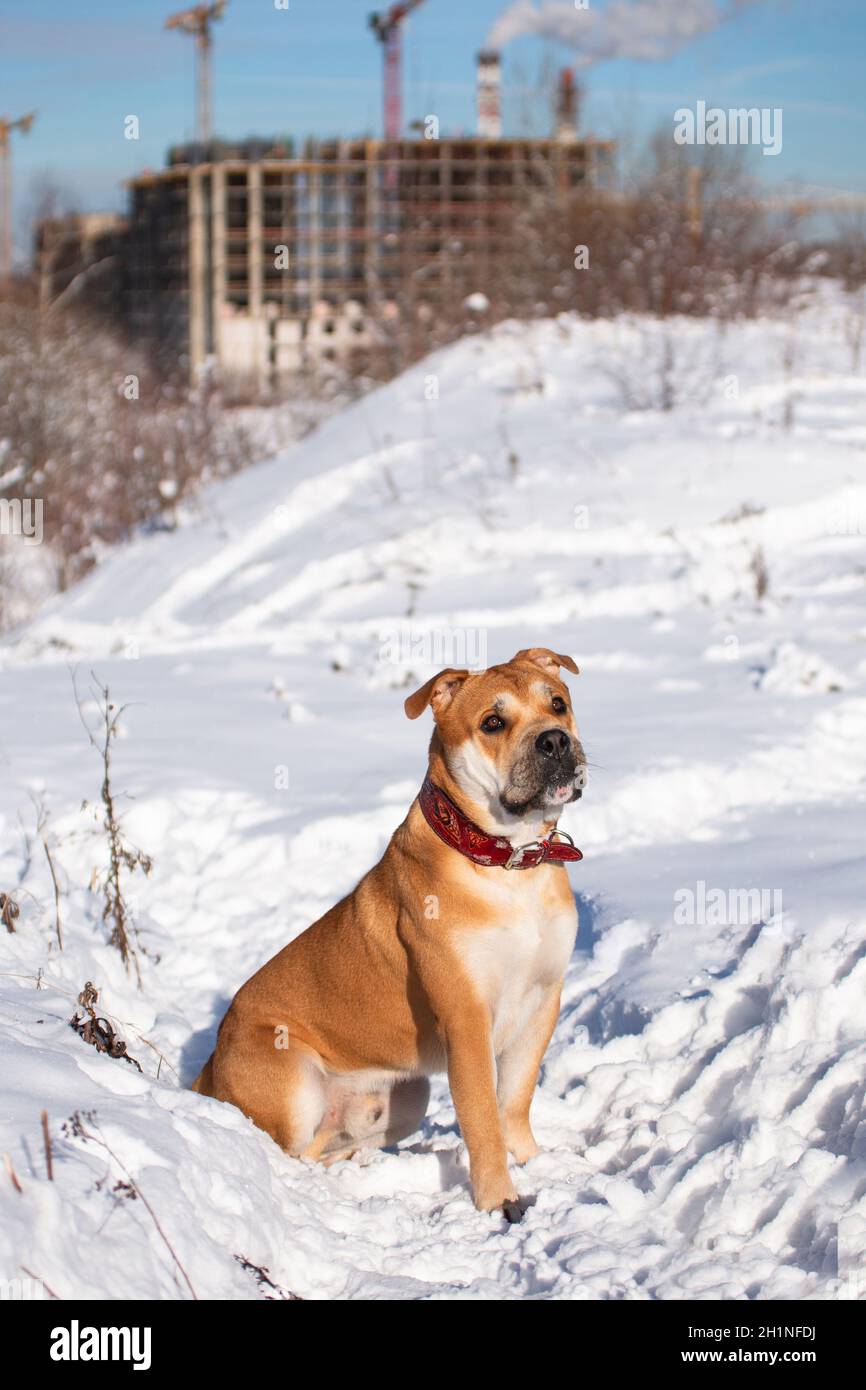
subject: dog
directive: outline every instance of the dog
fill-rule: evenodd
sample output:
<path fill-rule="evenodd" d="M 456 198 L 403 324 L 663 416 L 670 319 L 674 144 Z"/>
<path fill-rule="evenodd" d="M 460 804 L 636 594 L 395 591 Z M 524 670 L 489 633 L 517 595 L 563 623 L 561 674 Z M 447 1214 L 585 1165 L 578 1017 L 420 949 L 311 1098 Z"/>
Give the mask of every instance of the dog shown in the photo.
<path fill-rule="evenodd" d="M 430 1074 L 446 1071 L 468 1159 L 475 1205 L 516 1222 L 524 1213 L 508 1167 L 508 1153 L 521 1165 L 539 1151 L 530 1125 L 530 1106 L 542 1060 L 558 1017 L 562 980 L 575 943 L 577 915 L 564 864 L 582 854 L 555 825 L 564 806 L 580 797 L 586 780 L 586 761 L 561 668 L 579 674 L 572 658 L 533 647 L 483 672 L 445 668 L 404 701 L 411 720 L 431 706 L 434 722 L 425 784 L 380 859 L 353 891 L 264 965 L 238 992 L 220 1026 L 215 1050 L 192 1088 L 200 1094 L 233 1103 L 293 1157 L 331 1162 L 365 1148 L 388 1147 L 417 1130 L 427 1109 Z"/>

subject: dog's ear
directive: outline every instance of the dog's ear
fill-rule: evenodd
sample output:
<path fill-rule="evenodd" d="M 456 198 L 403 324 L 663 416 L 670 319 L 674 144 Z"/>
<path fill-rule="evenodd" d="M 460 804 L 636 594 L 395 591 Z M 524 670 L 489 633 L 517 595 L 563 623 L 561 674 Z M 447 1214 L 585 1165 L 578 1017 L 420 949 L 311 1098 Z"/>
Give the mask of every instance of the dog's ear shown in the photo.
<path fill-rule="evenodd" d="M 414 719 L 421 715 L 428 705 L 432 705 L 434 718 L 438 718 L 449 705 L 455 692 L 471 674 L 468 669 L 460 669 L 446 668 L 433 677 L 405 700 L 404 708 L 408 718 Z"/>
<path fill-rule="evenodd" d="M 524 661 L 533 663 L 543 670 L 552 671 L 558 675 L 559 667 L 564 667 L 575 675 L 579 674 L 579 668 L 570 656 L 556 653 L 549 649 L 540 647 L 520 650 L 512 659 L 513 663 Z"/>

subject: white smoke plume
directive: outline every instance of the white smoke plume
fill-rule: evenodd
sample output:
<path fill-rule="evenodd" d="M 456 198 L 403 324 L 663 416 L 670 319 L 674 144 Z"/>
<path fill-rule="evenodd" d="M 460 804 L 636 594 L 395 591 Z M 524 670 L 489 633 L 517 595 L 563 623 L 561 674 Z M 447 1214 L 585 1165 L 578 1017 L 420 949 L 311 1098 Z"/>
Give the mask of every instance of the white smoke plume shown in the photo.
<path fill-rule="evenodd" d="M 538 6 L 530 0 L 516 0 L 494 22 L 486 46 L 497 51 L 521 35 L 535 35 L 560 41 L 572 47 L 583 65 L 618 58 L 652 61 L 671 57 L 695 38 L 712 31 L 760 0 L 649 0 L 613 0 L 602 10 L 591 0 L 588 8 L 577 8 L 572 0 L 543 0 Z"/>

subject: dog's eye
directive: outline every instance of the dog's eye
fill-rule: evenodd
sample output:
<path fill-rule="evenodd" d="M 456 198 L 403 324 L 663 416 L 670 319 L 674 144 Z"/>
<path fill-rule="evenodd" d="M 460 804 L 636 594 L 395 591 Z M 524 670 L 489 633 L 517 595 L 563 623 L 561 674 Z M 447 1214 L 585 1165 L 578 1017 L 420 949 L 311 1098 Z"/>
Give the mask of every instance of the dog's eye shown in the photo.
<path fill-rule="evenodd" d="M 558 714 L 563 714 L 567 712 L 567 706 L 565 701 L 559 696 L 555 696 L 553 699 L 552 704 L 553 711 Z"/>
<path fill-rule="evenodd" d="M 481 728 L 484 732 L 490 734 L 498 732 L 505 727 L 505 722 L 499 715 L 489 715 L 482 721 Z"/>

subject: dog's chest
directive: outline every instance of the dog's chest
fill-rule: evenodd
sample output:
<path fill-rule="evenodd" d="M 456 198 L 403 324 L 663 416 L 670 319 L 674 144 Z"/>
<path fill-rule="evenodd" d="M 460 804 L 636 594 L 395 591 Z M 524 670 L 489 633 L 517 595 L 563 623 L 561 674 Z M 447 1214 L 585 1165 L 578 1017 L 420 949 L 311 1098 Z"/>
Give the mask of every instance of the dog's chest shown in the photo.
<path fill-rule="evenodd" d="M 501 1051 L 530 1024 L 541 1003 L 561 982 L 574 946 L 577 922 L 575 909 L 538 901 L 520 901 L 509 903 L 507 913 L 496 925 L 468 927 L 458 934 L 457 948 L 461 963 L 476 991 L 490 1008 L 495 1051 Z"/>

